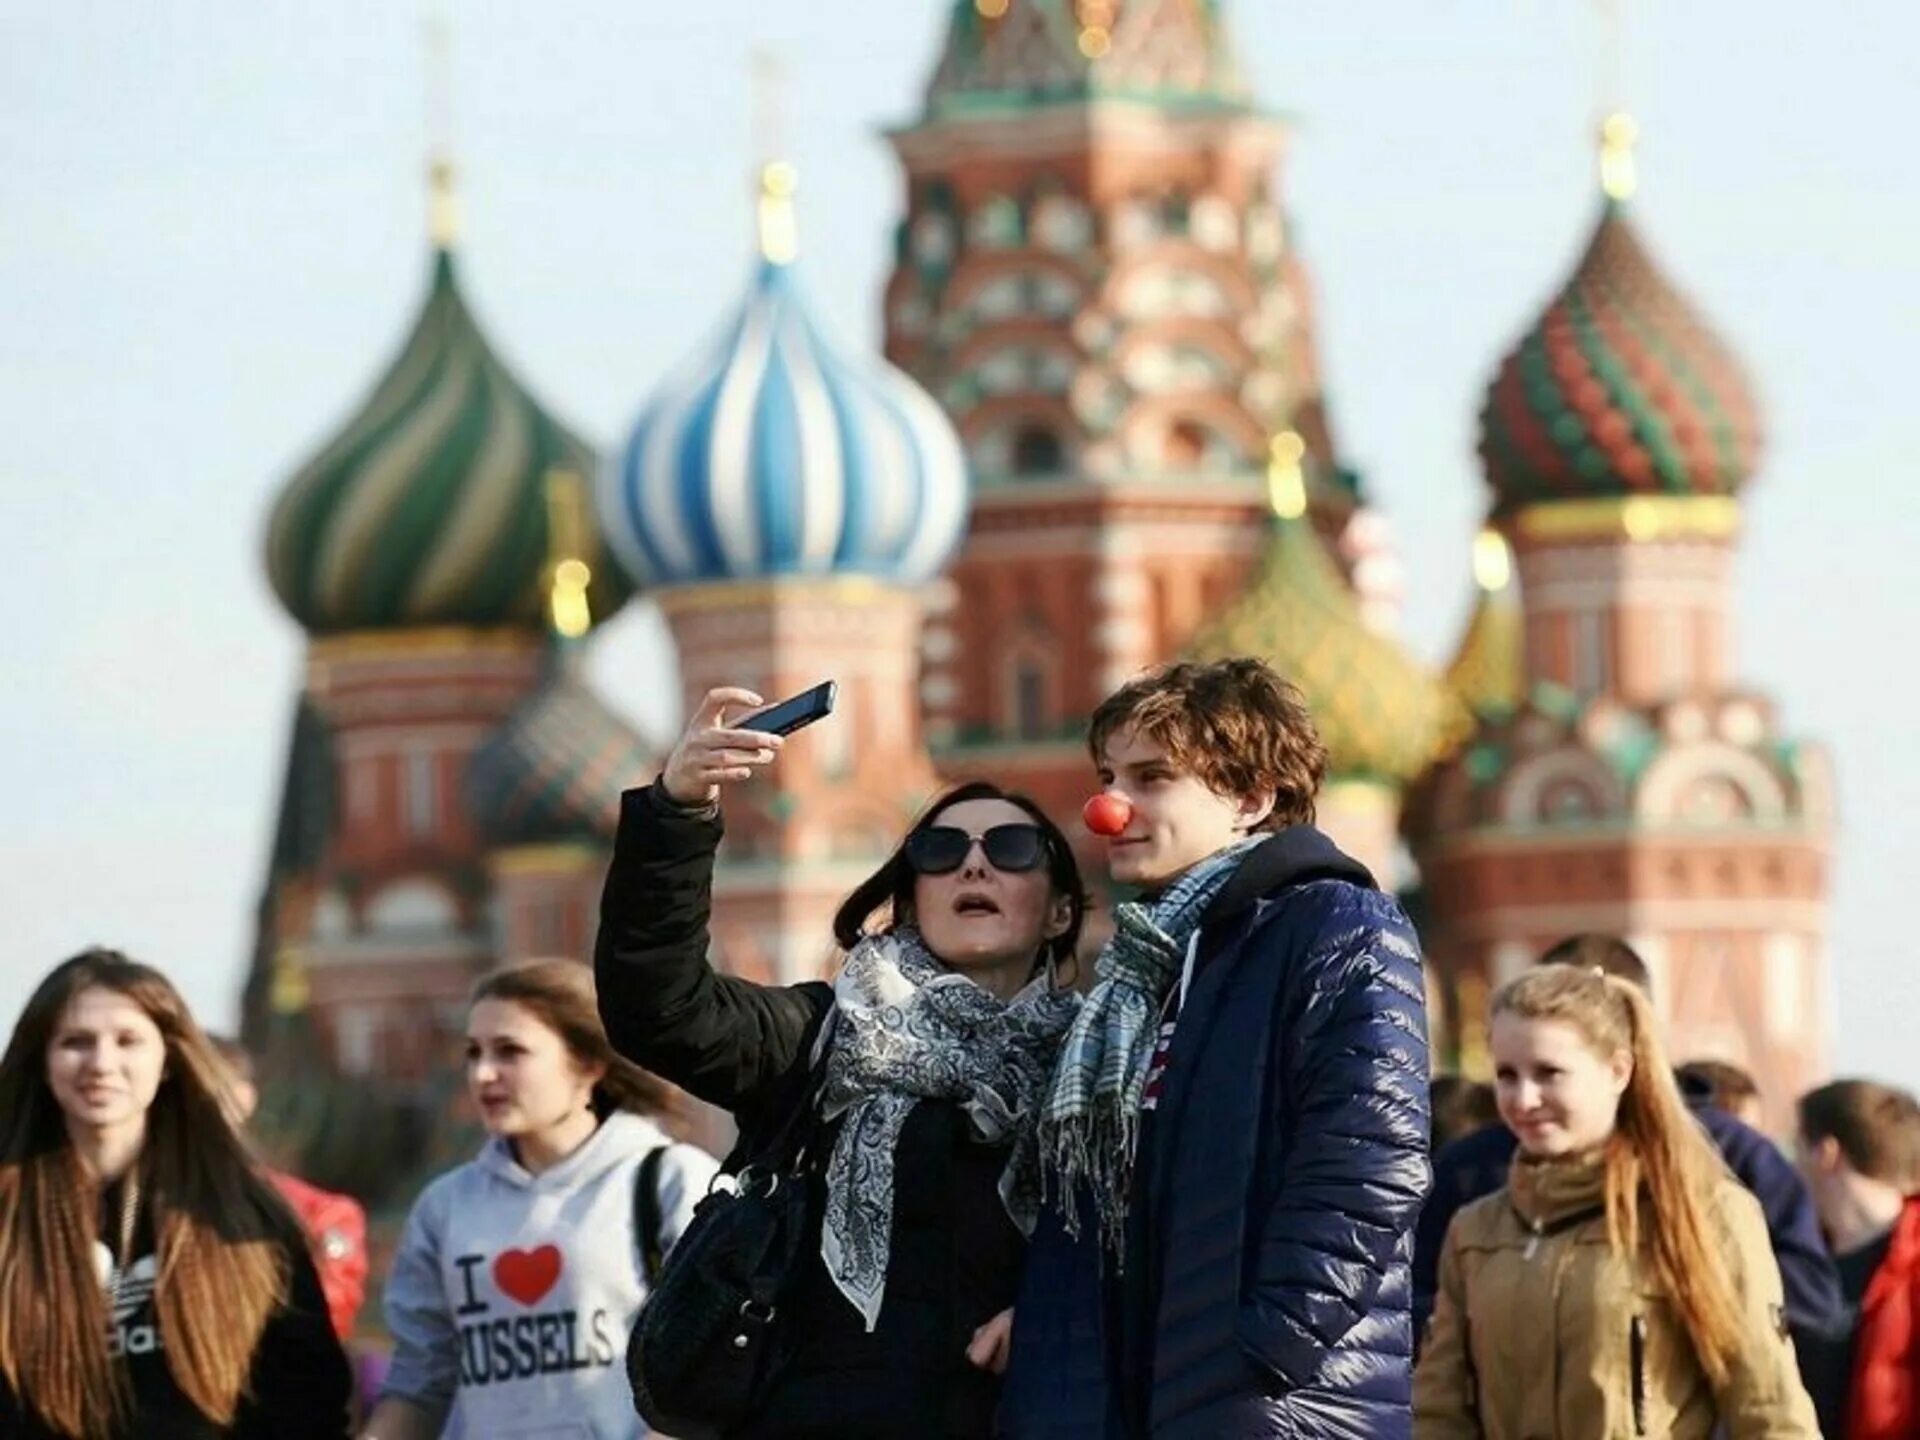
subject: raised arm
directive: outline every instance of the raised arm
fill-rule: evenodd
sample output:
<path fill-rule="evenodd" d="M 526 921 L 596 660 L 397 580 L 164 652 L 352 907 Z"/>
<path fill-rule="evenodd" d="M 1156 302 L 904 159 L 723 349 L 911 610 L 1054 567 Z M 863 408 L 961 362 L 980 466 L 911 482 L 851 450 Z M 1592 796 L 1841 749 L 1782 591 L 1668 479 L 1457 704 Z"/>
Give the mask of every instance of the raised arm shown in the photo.
<path fill-rule="evenodd" d="M 1243 1347 L 1290 1389 L 1313 1381 L 1332 1347 L 1381 1304 L 1380 1291 L 1392 1268 L 1409 1262 L 1412 1231 L 1428 1186 L 1428 1050 L 1421 960 L 1410 928 L 1389 901 L 1369 893 L 1361 900 L 1310 901 L 1324 909 L 1291 990 L 1307 999 L 1283 1013 L 1276 1033 L 1277 1061 L 1288 1075 L 1288 1101 L 1287 1165 L 1256 1239 L 1238 1329 Z"/>
<path fill-rule="evenodd" d="M 780 738 L 725 728 L 726 709 L 756 706 L 759 698 L 744 690 L 710 691 L 654 785 L 624 795 L 614 854 L 603 893 L 594 967 L 603 1022 L 617 1050 L 707 1102 L 729 1109 L 804 1062 L 831 999 L 823 984 L 772 987 L 717 973 L 708 961 L 714 858 L 723 833 L 718 801 L 721 784 L 745 778 L 777 755 Z"/>

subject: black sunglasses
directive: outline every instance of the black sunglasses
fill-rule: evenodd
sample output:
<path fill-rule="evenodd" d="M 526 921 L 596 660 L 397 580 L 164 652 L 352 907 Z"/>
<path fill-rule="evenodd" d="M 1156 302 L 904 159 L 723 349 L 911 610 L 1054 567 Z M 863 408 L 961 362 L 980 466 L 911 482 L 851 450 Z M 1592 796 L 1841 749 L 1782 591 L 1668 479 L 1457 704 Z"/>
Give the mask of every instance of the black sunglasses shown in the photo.
<path fill-rule="evenodd" d="M 1029 872 L 1039 867 L 1046 859 L 1046 841 L 1039 826 L 1029 823 L 1010 823 L 994 826 L 977 836 L 955 826 L 935 825 L 909 835 L 904 846 L 904 855 L 911 868 L 921 875 L 948 874 L 963 865 L 977 839 L 988 862 L 997 870 L 1008 873 Z"/>

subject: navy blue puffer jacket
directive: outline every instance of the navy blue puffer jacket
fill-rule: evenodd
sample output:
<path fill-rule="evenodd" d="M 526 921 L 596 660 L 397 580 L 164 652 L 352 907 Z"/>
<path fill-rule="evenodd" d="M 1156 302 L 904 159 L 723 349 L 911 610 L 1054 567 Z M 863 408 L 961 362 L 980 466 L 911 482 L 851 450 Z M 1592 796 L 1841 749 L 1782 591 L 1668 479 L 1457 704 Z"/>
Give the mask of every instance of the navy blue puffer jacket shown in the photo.
<path fill-rule="evenodd" d="M 1239 1437 L 1404 1437 L 1411 1434 L 1410 1236 L 1428 1184 L 1428 1052 L 1421 956 L 1409 922 L 1364 870 L 1311 827 L 1292 827 L 1253 851 L 1205 915 L 1191 990 L 1177 1022 L 1159 1104 L 1136 1166 L 1125 1269 L 1102 1264 L 1091 1231 L 1078 1243 L 1051 1221 L 1035 1237 L 1016 1310 L 1011 1366 L 1002 1398 L 1001 1432 L 1015 1440 L 1235 1440 Z"/>

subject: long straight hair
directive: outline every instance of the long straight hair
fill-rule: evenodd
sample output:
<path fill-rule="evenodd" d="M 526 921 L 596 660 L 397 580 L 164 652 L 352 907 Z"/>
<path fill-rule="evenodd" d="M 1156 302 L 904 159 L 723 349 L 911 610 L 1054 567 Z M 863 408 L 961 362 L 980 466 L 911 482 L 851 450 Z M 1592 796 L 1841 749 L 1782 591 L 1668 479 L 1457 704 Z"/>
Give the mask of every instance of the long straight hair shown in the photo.
<path fill-rule="evenodd" d="M 1043 943 L 1038 960 L 1061 968 L 1074 958 L 1085 920 L 1088 900 L 1077 862 L 1067 837 L 1033 798 L 978 778 L 954 786 L 937 797 L 921 814 L 887 860 L 849 895 L 836 912 L 833 924 L 836 943 L 849 952 L 872 930 L 876 915 L 883 915 L 882 927 L 914 923 L 914 898 L 917 874 L 906 858 L 906 844 L 912 837 L 938 824 L 946 811 L 963 802 L 982 799 L 1002 801 L 1026 813 L 1041 832 L 1046 868 L 1053 892 L 1070 898 L 1070 921 L 1065 931 Z"/>
<path fill-rule="evenodd" d="M 158 1028 L 166 1048 L 163 1078 L 147 1113 L 144 1145 L 136 1163 L 156 1242 L 157 1284 L 153 1300 L 167 1367 L 185 1398 L 217 1425 L 233 1424 L 265 1325 L 288 1295 L 289 1258 L 304 1241 L 294 1218 L 260 1174 L 226 1114 L 223 1064 L 165 976 L 114 951 L 95 948 L 57 966 L 33 993 L 0 1060 L 0 1276 L 0 1370 L 14 1394 L 56 1432 L 80 1440 L 109 1436 L 133 1417 L 125 1368 L 108 1354 L 110 1315 L 93 1259 L 102 1189 L 82 1168 L 47 1078 L 48 1048 L 63 1015 L 81 992 L 98 987 L 131 999 Z"/>
<path fill-rule="evenodd" d="M 684 1115 L 679 1093 L 664 1081 L 616 1052 L 601 1021 L 593 972 L 583 964 L 566 958 L 535 959 L 503 966 L 482 977 L 472 988 L 469 1005 L 488 999 L 519 1004 L 560 1037 L 572 1058 L 581 1065 L 599 1064 L 605 1072 L 594 1088 L 592 1100 L 594 1112 L 602 1121 L 617 1110 L 678 1121 Z"/>
<path fill-rule="evenodd" d="M 1489 1013 L 1565 1023 L 1577 1032 L 1599 1057 L 1628 1053 L 1632 1068 L 1605 1156 L 1605 1208 L 1610 1248 L 1630 1265 L 1639 1263 L 1643 1221 L 1649 1229 L 1654 1269 L 1675 1302 L 1700 1364 L 1716 1386 L 1724 1383 L 1741 1344 L 1740 1308 L 1728 1261 L 1710 1216 L 1717 1187 L 1727 1179 L 1726 1166 L 1684 1104 L 1659 1041 L 1649 1001 L 1633 984 L 1599 970 L 1555 963 L 1538 966 L 1505 985 L 1493 998 Z"/>

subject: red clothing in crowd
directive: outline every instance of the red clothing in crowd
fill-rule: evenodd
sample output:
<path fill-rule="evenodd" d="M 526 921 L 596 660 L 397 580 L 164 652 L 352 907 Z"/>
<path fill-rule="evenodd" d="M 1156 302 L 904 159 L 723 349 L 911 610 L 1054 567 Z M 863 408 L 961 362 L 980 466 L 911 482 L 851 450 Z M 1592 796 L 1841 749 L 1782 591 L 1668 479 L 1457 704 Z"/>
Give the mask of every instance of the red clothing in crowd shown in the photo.
<path fill-rule="evenodd" d="M 369 1268 L 366 1246 L 366 1217 L 362 1206 L 350 1197 L 320 1189 L 293 1176 L 272 1171 L 269 1176 L 300 1219 L 314 1243 L 314 1256 L 334 1329 L 343 1341 L 350 1336 L 364 1297 Z"/>
<path fill-rule="evenodd" d="M 1920 1440 L 1920 1195 L 1908 1200 L 1893 1230 L 1886 1255 L 1874 1273 L 1862 1298 L 1848 1411 L 1846 1440 Z"/>

